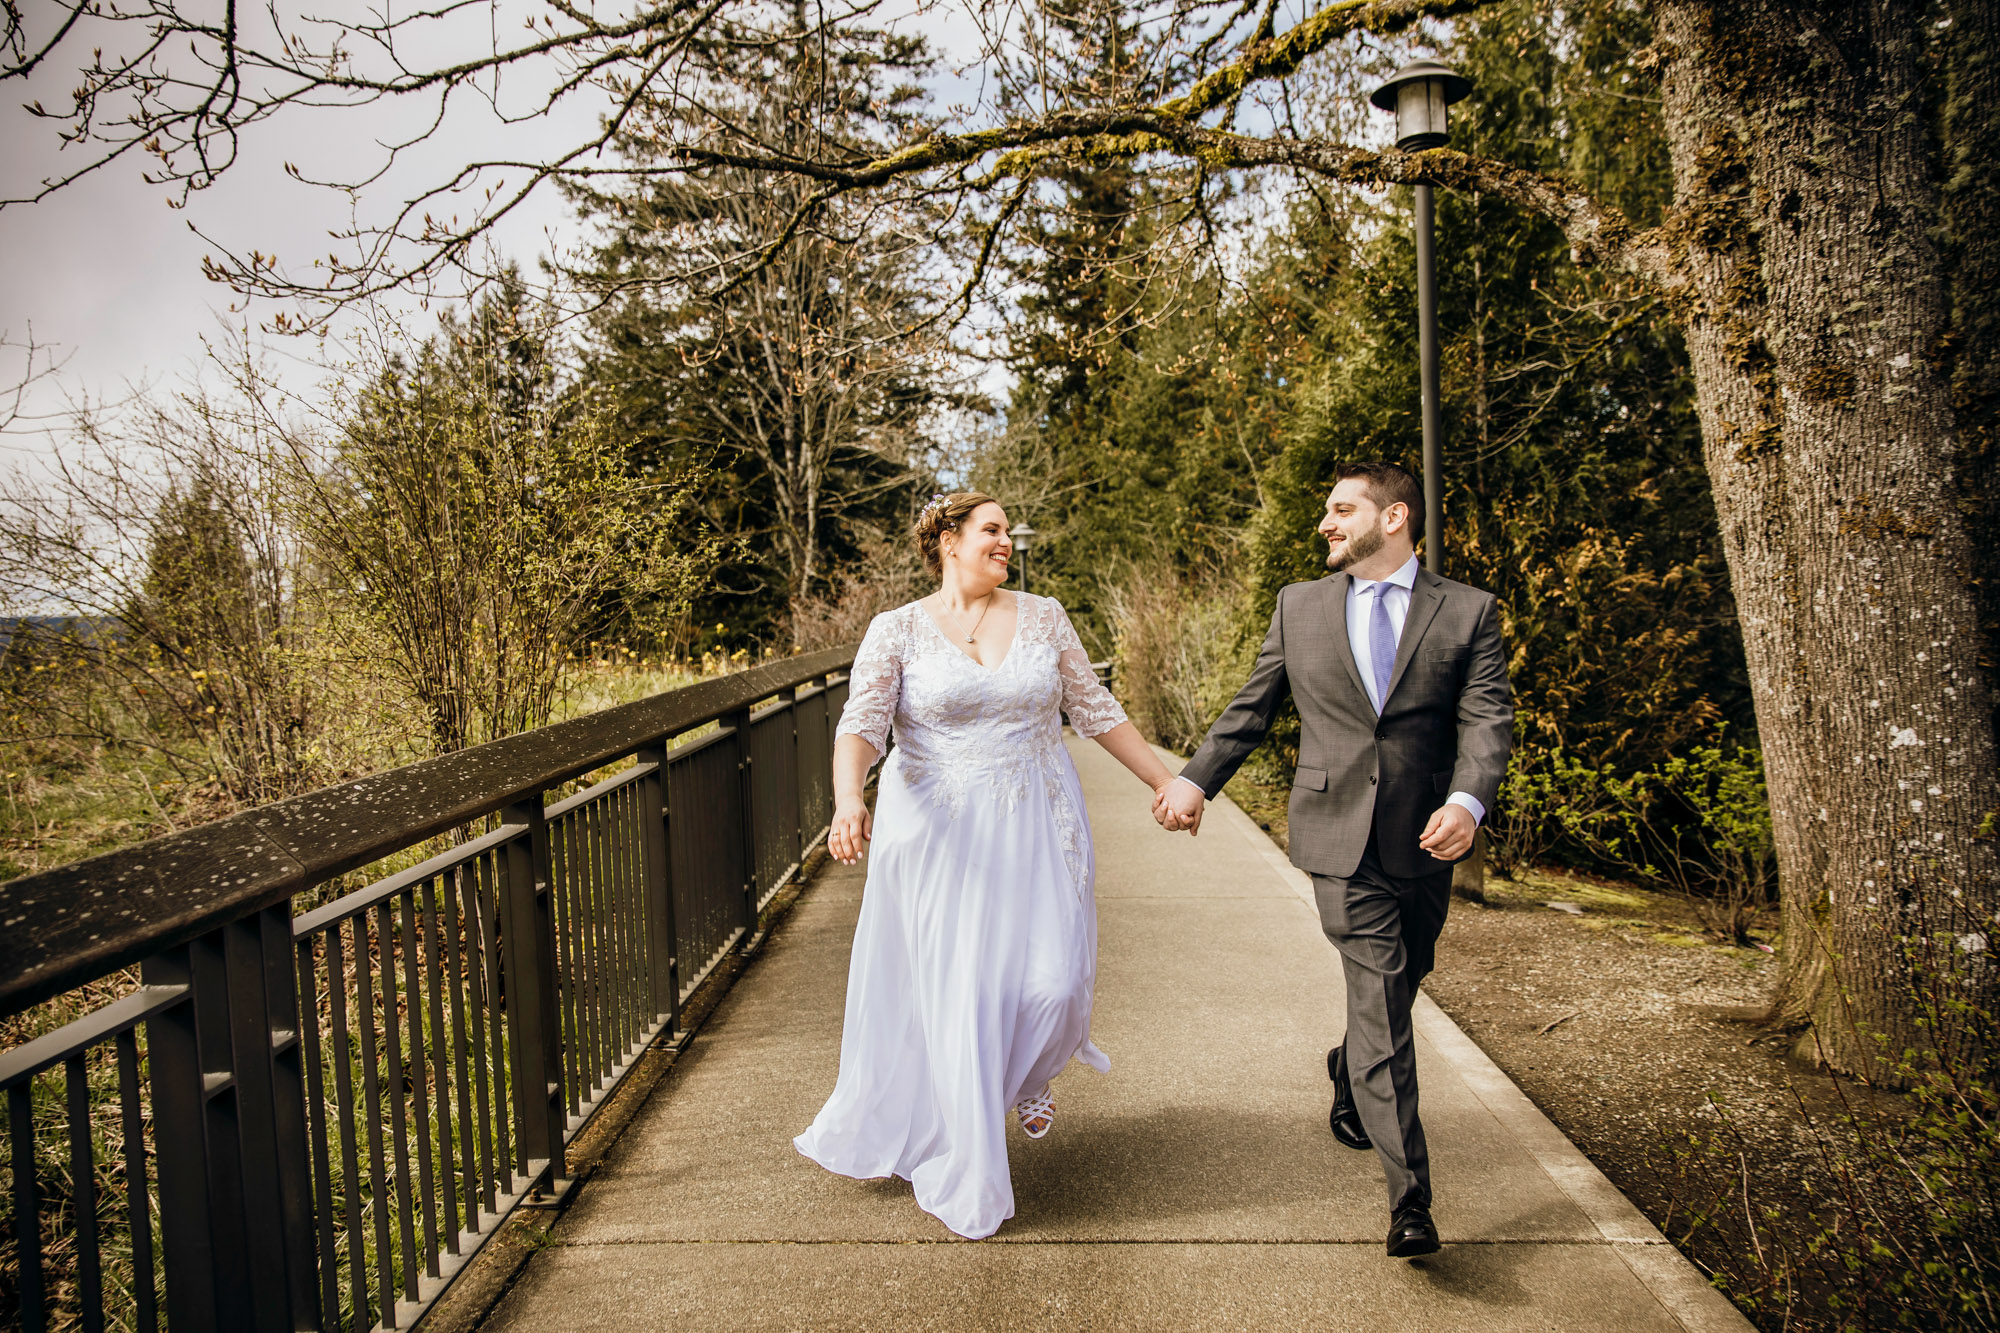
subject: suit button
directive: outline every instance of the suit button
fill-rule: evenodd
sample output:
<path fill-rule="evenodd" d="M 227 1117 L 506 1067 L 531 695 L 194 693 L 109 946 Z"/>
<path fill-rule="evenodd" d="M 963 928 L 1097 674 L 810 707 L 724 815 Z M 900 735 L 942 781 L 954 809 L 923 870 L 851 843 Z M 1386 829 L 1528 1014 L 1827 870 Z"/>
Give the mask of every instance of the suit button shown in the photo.
<path fill-rule="evenodd" d="M 1377 777 L 1372 774 L 1369 780 L 1370 785 L 1377 785 Z"/>
<path fill-rule="evenodd" d="M 1378 732 L 1375 735 L 1374 739 L 1379 742 L 1387 740 L 1385 733 Z"/>

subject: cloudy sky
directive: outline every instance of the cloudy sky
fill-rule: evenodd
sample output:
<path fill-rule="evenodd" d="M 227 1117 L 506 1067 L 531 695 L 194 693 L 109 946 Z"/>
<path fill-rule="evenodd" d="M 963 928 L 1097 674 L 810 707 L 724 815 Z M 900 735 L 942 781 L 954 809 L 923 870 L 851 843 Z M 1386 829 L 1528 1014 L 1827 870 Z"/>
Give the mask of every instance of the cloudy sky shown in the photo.
<path fill-rule="evenodd" d="M 341 195 L 294 181 L 282 169 L 288 159 L 330 178 L 378 160 L 378 141 L 397 135 L 423 106 L 288 113 L 246 135 L 242 160 L 212 188 L 194 194 L 185 210 L 170 209 L 167 190 L 143 182 L 141 160 L 119 162 L 38 203 L 0 208 L 0 333 L 16 345 L 32 336 L 65 360 L 60 374 L 37 384 L 24 410 L 58 423 L 80 399 L 117 400 L 139 384 L 170 388 L 198 370 L 204 340 L 227 336 L 227 326 L 259 325 L 279 309 L 270 304 L 232 308 L 232 293 L 202 277 L 201 259 L 221 247 L 275 253 L 294 268 L 337 247 L 328 234 L 350 221 Z M 507 125 L 476 102 L 466 102 L 402 180 L 442 163 L 495 154 L 519 158 L 573 143 L 596 123 L 597 104 L 577 99 L 556 120 Z M 73 63 L 53 68 L 30 88 L 12 85 L 0 121 L 0 195 L 19 195 L 36 181 L 69 168 L 76 154 L 61 152 L 52 122 L 34 122 L 16 108 L 36 98 L 60 106 L 75 76 Z M 528 268 L 555 243 L 574 243 L 580 235 L 554 190 L 545 190 L 507 222 L 496 237 L 500 248 Z M 944 47 L 947 60 L 970 61 L 977 51 L 975 35 L 961 11 L 935 9 L 910 19 Z M 0 439 L 0 467 L 31 465 L 50 443 L 25 420 Z M 947 75 L 943 97 L 955 101 L 976 86 L 978 71 Z M 401 196 L 385 185 L 362 198 L 364 214 L 393 202 Z M 0 386 L 19 377 L 19 348 L 8 348 L 0 365 Z M 269 344 L 280 361 L 310 352 L 282 337 Z M 515 85 L 515 101 L 532 91 Z"/>

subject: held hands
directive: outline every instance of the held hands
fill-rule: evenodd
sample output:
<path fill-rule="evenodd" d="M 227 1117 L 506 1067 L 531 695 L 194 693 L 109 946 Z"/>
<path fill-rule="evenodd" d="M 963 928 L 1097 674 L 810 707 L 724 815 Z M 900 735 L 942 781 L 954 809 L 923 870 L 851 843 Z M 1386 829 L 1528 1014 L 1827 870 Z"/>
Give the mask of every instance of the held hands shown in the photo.
<path fill-rule="evenodd" d="M 872 817 L 865 805 L 858 801 L 845 801 L 838 803 L 828 835 L 828 849 L 834 859 L 844 864 L 855 864 L 865 855 L 866 845 L 872 838 Z"/>
<path fill-rule="evenodd" d="M 1457 860 L 1470 850 L 1476 834 L 1476 823 L 1470 811 L 1457 803 L 1448 803 L 1434 812 L 1419 840 L 1419 845 L 1437 859 L 1445 861 Z"/>
<path fill-rule="evenodd" d="M 1190 782 L 1170 779 L 1156 789 L 1153 813 L 1156 820 L 1164 830 L 1171 831 L 1187 830 L 1193 836 L 1197 835 L 1205 805 L 1205 797 L 1202 791 Z"/>

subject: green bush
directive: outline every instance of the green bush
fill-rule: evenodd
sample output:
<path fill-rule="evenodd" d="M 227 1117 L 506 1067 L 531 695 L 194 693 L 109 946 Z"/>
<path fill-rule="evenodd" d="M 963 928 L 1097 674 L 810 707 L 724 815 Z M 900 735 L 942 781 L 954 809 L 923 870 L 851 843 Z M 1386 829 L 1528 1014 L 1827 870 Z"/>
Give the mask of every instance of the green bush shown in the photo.
<path fill-rule="evenodd" d="M 1618 819 L 1629 794 L 1630 781 L 1617 779 L 1608 768 L 1593 767 L 1558 748 L 1545 748 L 1517 741 L 1495 808 L 1486 824 L 1489 862 L 1495 872 L 1511 879 L 1520 869 L 1548 860 L 1561 849 L 1575 858 L 1587 858 Z"/>
<path fill-rule="evenodd" d="M 1715 1283 L 1764 1328 L 1792 1330 L 1927 1329 L 2000 1331 L 2000 1028 L 1992 1011 L 1973 1001 L 1993 965 L 1986 935 L 1941 932 L 1905 941 L 1912 958 L 1913 1001 L 1927 1045 L 1884 1062 L 1882 1069 L 1906 1094 L 1827 1074 L 1839 1112 L 1816 1120 L 1800 1101 L 1809 1149 L 1798 1168 L 1809 1203 L 1758 1197 L 1746 1160 L 1769 1149 L 1753 1142 L 1719 1102 L 1716 1132 L 1669 1146 L 1678 1167 L 1675 1198 L 1663 1228 L 1675 1242 L 1705 1258 Z"/>
<path fill-rule="evenodd" d="M 1776 899 L 1776 862 L 1761 752 L 1751 746 L 1728 746 L 1719 728 L 1715 742 L 1694 746 L 1621 784 L 1613 784 L 1620 798 L 1615 834 L 1605 839 L 1602 853 L 1641 879 L 1683 894 L 1709 930 L 1732 942 L 1749 943 L 1749 928 L 1757 914 Z"/>
<path fill-rule="evenodd" d="M 1728 941 L 1748 943 L 1751 924 L 1776 897 L 1776 865 L 1761 754 L 1754 746 L 1729 745 L 1720 726 L 1711 740 L 1690 746 L 1637 773 L 1622 776 L 1610 765 L 1593 766 L 1562 750 L 1519 739 L 1488 828 L 1490 854 L 1495 871 L 1511 878 L 1521 867 L 1552 858 L 1628 876 L 1684 897 L 1707 928 Z"/>

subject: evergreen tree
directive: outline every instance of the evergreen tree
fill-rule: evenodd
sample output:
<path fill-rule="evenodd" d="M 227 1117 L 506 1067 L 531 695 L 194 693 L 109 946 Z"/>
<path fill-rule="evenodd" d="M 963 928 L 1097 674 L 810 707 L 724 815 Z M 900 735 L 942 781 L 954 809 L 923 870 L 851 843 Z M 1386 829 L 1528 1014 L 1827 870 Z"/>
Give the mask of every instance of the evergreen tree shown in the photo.
<path fill-rule="evenodd" d="M 592 323 L 591 375 L 611 394 L 637 470 L 647 474 L 700 462 L 716 468 L 702 501 L 708 523 L 737 542 L 694 615 L 734 639 L 786 640 L 791 609 L 824 590 L 873 535 L 907 522 L 915 495 L 927 488 L 925 422 L 949 396 L 938 345 L 928 330 L 925 257 L 912 243 L 908 220 L 815 200 L 804 179 L 773 179 L 724 167 L 692 175 L 638 174 L 631 185 L 571 193 L 605 235 L 581 280 L 605 298 Z M 617 150 L 635 168 L 657 161 L 689 136 L 744 140 L 781 152 L 845 143 L 855 151 L 910 133 L 920 122 L 920 92 L 914 81 L 930 64 L 921 40 L 844 28 L 835 44 L 847 57 L 831 63 L 806 10 L 798 6 L 790 40 L 717 58 L 725 72 L 700 106 L 655 102 L 617 139 Z M 766 264 L 736 281 L 717 278 L 744 255 L 774 249 Z"/>

